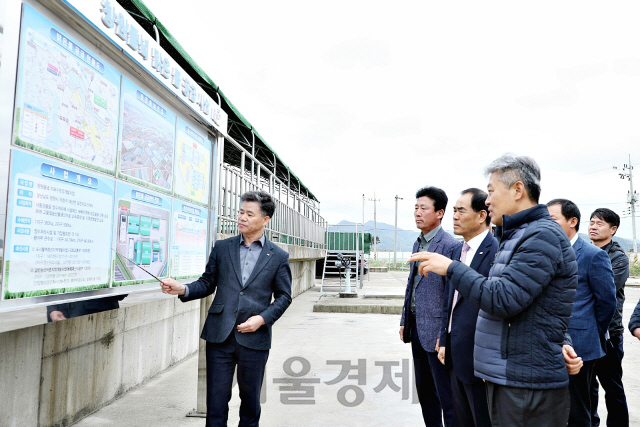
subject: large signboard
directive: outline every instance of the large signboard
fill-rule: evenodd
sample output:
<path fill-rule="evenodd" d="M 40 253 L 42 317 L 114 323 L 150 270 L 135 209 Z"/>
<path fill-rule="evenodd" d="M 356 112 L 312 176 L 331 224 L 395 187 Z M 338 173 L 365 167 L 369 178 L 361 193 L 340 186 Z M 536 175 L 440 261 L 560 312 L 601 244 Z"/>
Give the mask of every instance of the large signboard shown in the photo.
<path fill-rule="evenodd" d="M 182 279 L 200 276 L 205 268 L 208 249 L 208 237 L 212 144 L 206 129 L 186 116 L 179 117 L 167 107 L 161 95 L 115 70 L 98 53 L 85 48 L 89 44 L 44 9 L 24 4 L 16 89 L 13 144 L 11 154 L 5 247 L 2 272 L 4 276 L 1 300 L 142 284 L 170 276 Z"/>
<path fill-rule="evenodd" d="M 163 195 L 152 192 L 146 189 L 119 182 L 117 186 L 116 201 L 115 243 L 114 247 L 117 255 L 114 261 L 114 286 L 127 285 L 155 280 L 149 273 L 159 278 L 168 276 L 168 243 L 171 212 L 171 199 Z"/>
<path fill-rule="evenodd" d="M 19 75 L 16 98 L 16 109 L 15 144 L 110 174 L 115 174 L 118 128 L 118 119 L 120 88 L 120 74 L 94 53 L 83 46 L 29 6 L 24 5 L 20 50 Z"/>
<path fill-rule="evenodd" d="M 5 262 L 4 298 L 14 298 L 108 287 L 110 282 L 111 236 L 114 184 L 113 180 L 75 167 L 20 151 L 13 150 L 11 164 L 8 227 Z"/>
<path fill-rule="evenodd" d="M 181 119 L 179 117 L 177 122 L 175 166 L 176 164 L 175 177 L 175 194 L 206 206 L 209 199 L 209 183 L 211 164 L 211 144 L 207 137 L 194 129 Z"/>
<path fill-rule="evenodd" d="M 203 273 L 206 263 L 207 249 L 207 234 L 208 210 L 201 207 L 178 200 L 174 200 L 173 205 L 172 232 L 171 269 L 171 276 L 175 278 L 186 278 L 199 276 Z"/>

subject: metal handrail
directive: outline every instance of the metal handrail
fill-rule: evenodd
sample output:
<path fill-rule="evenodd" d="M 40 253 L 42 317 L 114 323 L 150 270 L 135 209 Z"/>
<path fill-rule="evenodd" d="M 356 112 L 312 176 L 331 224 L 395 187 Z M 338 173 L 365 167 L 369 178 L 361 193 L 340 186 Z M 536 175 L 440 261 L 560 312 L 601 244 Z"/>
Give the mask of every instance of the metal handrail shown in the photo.
<path fill-rule="evenodd" d="M 271 177 L 267 180 L 258 176 L 248 177 L 242 174 L 240 170 L 227 164 L 223 164 L 220 177 L 220 190 L 218 224 L 218 232 L 225 235 L 238 234 L 237 220 L 240 204 L 240 196 L 247 191 L 263 190 L 273 195 L 276 207 L 274 216 L 265 229 L 265 233 L 270 240 L 277 242 L 299 246 L 326 249 L 325 239 L 326 221 L 317 212 L 315 208 L 289 189 L 283 186 L 281 182 Z"/>

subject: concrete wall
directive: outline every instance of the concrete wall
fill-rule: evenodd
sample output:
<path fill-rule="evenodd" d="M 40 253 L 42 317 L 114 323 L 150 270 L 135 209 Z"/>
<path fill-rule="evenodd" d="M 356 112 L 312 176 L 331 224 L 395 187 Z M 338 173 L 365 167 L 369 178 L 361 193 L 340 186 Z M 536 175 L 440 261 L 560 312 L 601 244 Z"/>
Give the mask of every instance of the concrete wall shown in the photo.
<path fill-rule="evenodd" d="M 188 356 L 197 352 L 200 346 L 199 334 L 204 317 L 200 301 L 182 303 L 176 298 L 165 298 L 105 312 L 27 328 L 0 334 L 0 427 L 24 426 L 68 426 L 105 405 Z M 315 259 L 324 256 L 323 251 L 279 245 L 290 252 L 294 297 L 315 285 Z"/>

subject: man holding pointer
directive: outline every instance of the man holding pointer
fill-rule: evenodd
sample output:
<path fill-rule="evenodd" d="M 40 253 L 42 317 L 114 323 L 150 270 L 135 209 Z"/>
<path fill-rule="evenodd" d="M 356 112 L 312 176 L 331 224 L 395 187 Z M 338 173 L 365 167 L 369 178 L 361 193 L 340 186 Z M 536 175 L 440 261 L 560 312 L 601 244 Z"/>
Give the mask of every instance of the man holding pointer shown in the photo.
<path fill-rule="evenodd" d="M 241 400 L 239 425 L 243 427 L 258 426 L 260 415 L 260 392 L 271 342 L 271 329 L 275 321 L 279 319 L 291 303 L 291 273 L 287 253 L 268 240 L 264 234 L 264 228 L 274 214 L 275 204 L 269 194 L 261 191 L 251 191 L 242 195 L 238 221 L 240 235 L 216 242 L 212 250 L 204 274 L 195 282 L 184 285 L 172 279 L 163 279 L 161 286 L 164 293 L 176 295 L 184 302 L 204 297 L 216 293 L 208 313 L 201 336 L 206 342 L 207 376 L 207 427 L 227 426 L 228 408 L 236 365 Z"/>

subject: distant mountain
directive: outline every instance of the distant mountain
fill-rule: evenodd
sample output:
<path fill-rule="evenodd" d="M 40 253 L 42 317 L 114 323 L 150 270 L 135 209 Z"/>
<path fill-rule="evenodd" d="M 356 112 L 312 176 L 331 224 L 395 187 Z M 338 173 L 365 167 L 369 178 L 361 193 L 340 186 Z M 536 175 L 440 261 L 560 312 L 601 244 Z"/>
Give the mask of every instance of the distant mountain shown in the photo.
<path fill-rule="evenodd" d="M 376 226 L 376 235 L 380 241 L 377 245 L 377 250 L 382 251 L 393 251 L 394 247 L 394 225 L 378 222 Z M 397 237 L 397 251 L 401 251 L 410 252 L 420 232 L 418 229 L 410 230 L 405 230 L 398 228 Z M 355 228 L 349 227 L 337 227 L 330 227 L 329 231 L 355 232 Z M 365 223 L 365 232 L 374 234 L 374 221 L 369 221 Z M 338 225 L 354 225 L 354 223 L 352 222 L 342 220 Z"/>

